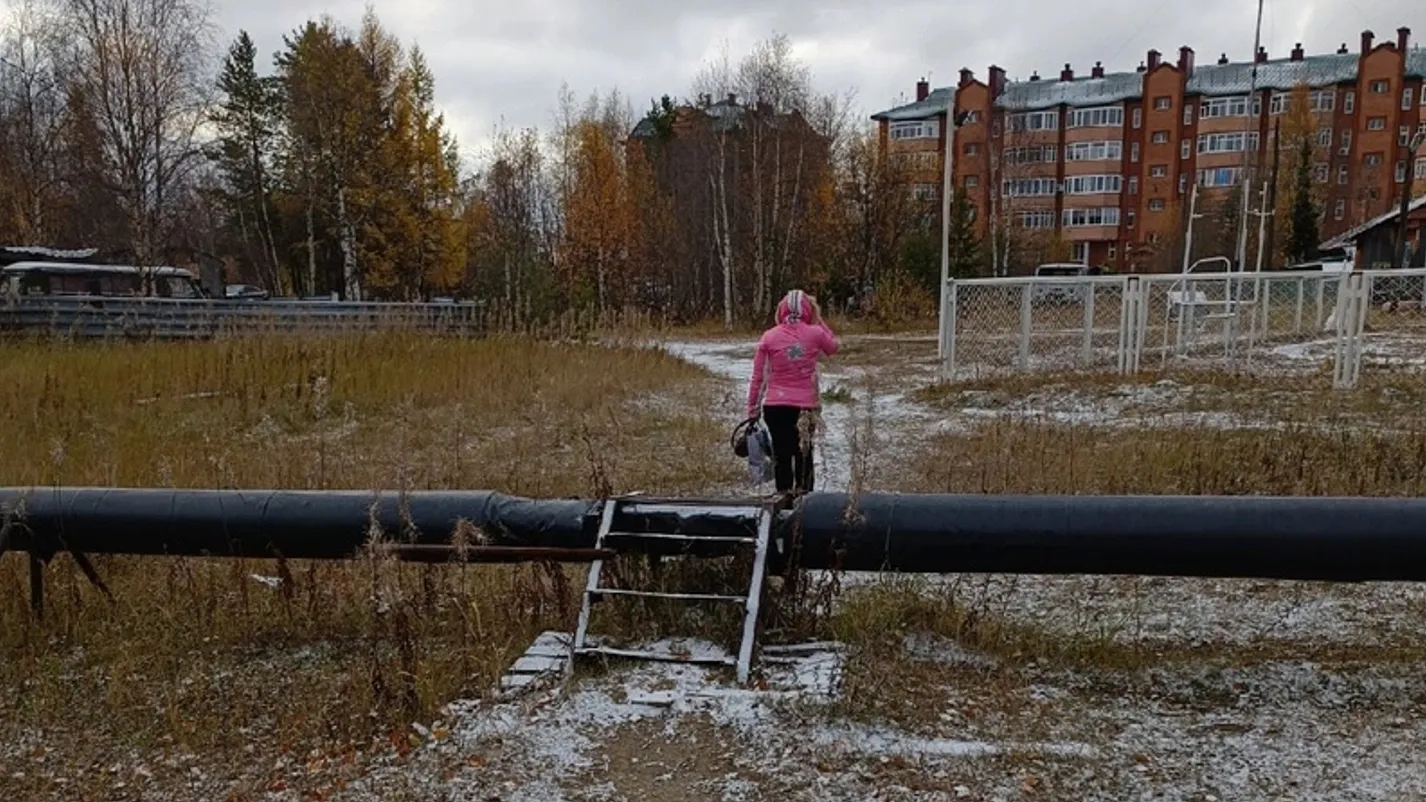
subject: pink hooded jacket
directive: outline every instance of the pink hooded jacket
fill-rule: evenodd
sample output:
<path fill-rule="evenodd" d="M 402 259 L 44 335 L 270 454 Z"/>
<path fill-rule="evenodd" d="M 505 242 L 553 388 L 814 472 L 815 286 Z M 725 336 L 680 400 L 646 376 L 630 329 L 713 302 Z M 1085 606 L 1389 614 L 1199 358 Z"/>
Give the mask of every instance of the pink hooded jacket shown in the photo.
<path fill-rule="evenodd" d="M 812 303 L 801 290 L 792 290 L 779 304 L 776 315 L 778 325 L 766 331 L 759 342 L 755 355 L 748 395 L 747 412 L 749 418 L 755 417 L 761 405 L 814 408 L 820 405 L 817 370 L 819 357 L 835 355 L 840 345 L 831 330 L 822 322 L 808 323 L 812 313 Z"/>

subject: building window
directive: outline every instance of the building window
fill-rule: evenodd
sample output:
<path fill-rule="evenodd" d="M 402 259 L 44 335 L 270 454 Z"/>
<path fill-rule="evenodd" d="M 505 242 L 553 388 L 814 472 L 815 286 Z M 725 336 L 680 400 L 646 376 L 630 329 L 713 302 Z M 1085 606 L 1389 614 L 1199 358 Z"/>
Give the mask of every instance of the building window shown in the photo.
<path fill-rule="evenodd" d="M 1072 244 L 1072 260 L 1081 264 L 1088 264 L 1089 258 L 1089 242 L 1077 242 Z"/>
<path fill-rule="evenodd" d="M 1350 154 L 1352 138 L 1352 131 L 1349 129 L 1342 129 L 1340 136 L 1340 143 L 1339 154 L 1345 156 Z"/>
<path fill-rule="evenodd" d="M 912 198 L 917 201 L 931 201 L 937 199 L 938 195 L 938 187 L 934 184 L 921 183 L 921 184 L 912 184 L 911 191 Z"/>
<path fill-rule="evenodd" d="M 1186 103 L 1183 110 L 1182 121 L 1183 125 L 1187 126 L 1192 124 L 1193 120 L 1193 108 L 1192 104 Z"/>
<path fill-rule="evenodd" d="M 1200 106 L 1199 117 L 1204 119 L 1248 116 L 1249 98 L 1246 96 L 1216 98 L 1204 100 Z M 1254 99 L 1253 107 L 1255 116 L 1260 110 L 1260 100 Z"/>
<path fill-rule="evenodd" d="M 963 153 L 968 156 L 977 156 L 980 152 L 980 147 L 979 143 L 967 143 L 963 149 Z"/>
<path fill-rule="evenodd" d="M 1323 148 L 1330 148 L 1332 141 L 1333 130 L 1330 128 L 1319 128 L 1316 136 L 1317 142 L 1317 146 Z"/>
<path fill-rule="evenodd" d="M 1349 114 L 1354 113 L 1355 97 L 1355 93 L 1352 89 L 1345 92 L 1343 107 L 1344 113 Z"/>
<path fill-rule="evenodd" d="M 1345 185 L 1349 183 L 1349 167 L 1346 165 L 1340 165 L 1338 172 L 1338 185 Z"/>
<path fill-rule="evenodd" d="M 1426 179 L 1426 159 L 1420 159 L 1415 162 L 1414 173 L 1414 178 L 1417 180 Z"/>
<path fill-rule="evenodd" d="M 1345 215 L 1345 200 L 1338 199 L 1334 205 L 1334 219 L 1339 221 L 1343 219 Z"/>
<path fill-rule="evenodd" d="M 1158 145 L 1165 144 L 1169 141 L 1169 131 L 1155 131 L 1152 136 L 1152 144 Z"/>
<path fill-rule="evenodd" d="M 1233 167 L 1213 168 L 1199 170 L 1196 177 L 1198 185 L 1205 188 L 1217 188 L 1235 186 L 1240 181 L 1241 168 Z"/>
<path fill-rule="evenodd" d="M 1002 154 L 1004 163 L 1009 164 L 1023 164 L 1052 163 L 1057 161 L 1058 147 L 1052 145 L 1042 146 L 1018 147 L 1006 149 Z"/>
<path fill-rule="evenodd" d="M 1135 227 L 1136 217 L 1136 212 L 1132 210 L 1126 213 L 1125 219 L 1127 228 L 1131 229 Z"/>
<path fill-rule="evenodd" d="M 1131 195 L 1138 195 L 1139 180 L 1137 176 L 1131 176 L 1128 180 L 1128 193 Z"/>
<path fill-rule="evenodd" d="M 1138 129 L 1142 127 L 1142 109 L 1137 107 L 1133 109 L 1132 116 L 1132 124 L 1133 128 Z M 1422 98 L 1426 98 L 1425 94 Z"/>
<path fill-rule="evenodd" d="M 1398 183 L 1405 183 L 1407 172 L 1407 164 L 1404 160 L 1400 160 L 1396 163 L 1395 174 L 1395 181 Z"/>
<path fill-rule="evenodd" d="M 891 155 L 893 163 L 905 169 L 920 171 L 928 171 L 937 169 L 940 159 L 940 154 L 934 151 L 923 151 L 908 153 L 895 153 Z"/>
<path fill-rule="evenodd" d="M 1413 88 L 1408 87 L 1403 90 L 1401 109 L 1410 111 L 1412 109 L 1414 101 Z"/>
<path fill-rule="evenodd" d="M 939 120 L 920 120 L 915 121 L 892 122 L 889 127 L 890 138 L 894 140 L 939 138 Z"/>
<path fill-rule="evenodd" d="M 1330 165 L 1323 163 L 1316 164 L 1315 170 L 1316 180 L 1320 183 L 1325 183 L 1329 180 L 1330 174 Z"/>
<path fill-rule="evenodd" d="M 1113 242 L 1108 244 L 1107 256 L 1107 260 L 1111 262 L 1117 259 L 1117 244 Z"/>
<path fill-rule="evenodd" d="M 1001 124 L 998 118 L 992 121 L 991 127 L 992 137 L 999 137 L 1001 133 Z"/>
<path fill-rule="evenodd" d="M 1185 160 L 1190 158 L 1192 147 L 1191 140 L 1187 139 L 1181 140 L 1181 145 L 1180 149 L 1181 153 L 1180 158 Z"/>
<path fill-rule="evenodd" d="M 1150 168 L 1150 177 L 1155 178 L 1162 178 L 1167 176 L 1167 166 L 1163 165 L 1155 165 Z"/>
<path fill-rule="evenodd" d="M 1309 98 L 1310 105 L 1313 111 L 1322 112 L 1330 112 L 1335 110 L 1335 104 L 1336 94 L 1335 90 L 1321 90 L 1310 93 Z"/>
<path fill-rule="evenodd" d="M 965 176 L 964 183 L 964 187 L 969 189 L 978 187 L 978 176 L 973 175 Z"/>
<path fill-rule="evenodd" d="M 1069 227 L 1118 226 L 1120 217 L 1120 209 L 1116 207 L 1098 207 L 1083 209 L 1065 209 L 1062 213 L 1062 226 Z"/>
<path fill-rule="evenodd" d="M 1149 201 L 1148 207 L 1150 211 L 1157 212 L 1165 210 L 1165 201 L 1160 198 L 1154 198 Z"/>
<path fill-rule="evenodd" d="M 1131 144 L 1131 163 L 1138 163 L 1140 159 L 1140 144 L 1136 141 Z"/>
<path fill-rule="evenodd" d="M 1036 210 L 1034 211 L 1027 211 L 1019 213 L 1019 220 L 1021 228 L 1032 229 L 1038 229 L 1053 228 L 1055 219 L 1053 210 Z"/>
<path fill-rule="evenodd" d="M 1065 148 L 1065 155 L 1066 161 L 1117 161 L 1122 159 L 1122 141 L 1116 140 L 1105 140 L 1107 141 L 1082 142 L 1067 144 Z"/>
<path fill-rule="evenodd" d="M 1123 127 L 1123 106 L 1106 106 L 1101 107 L 1078 109 L 1073 109 L 1069 111 L 1066 124 L 1066 128 L 1097 127 Z"/>
<path fill-rule="evenodd" d="M 1154 106 L 1155 110 L 1162 111 L 1172 109 L 1172 98 L 1168 96 L 1155 97 Z"/>
<path fill-rule="evenodd" d="M 1122 190 L 1122 177 L 1118 175 L 1086 175 L 1066 178 L 1064 182 L 1064 192 L 1068 195 L 1117 194 Z"/>
<path fill-rule="evenodd" d="M 1400 146 L 1404 147 L 1409 144 L 1411 136 L 1411 130 L 1410 126 L 1399 126 L 1399 134 L 1398 138 Z"/>
<path fill-rule="evenodd" d="M 964 111 L 963 125 L 981 122 L 981 113 L 977 110 Z"/>
<path fill-rule="evenodd" d="M 1187 181 L 1188 175 L 1185 171 L 1179 174 L 1178 189 L 1178 193 L 1181 195 L 1186 193 L 1187 187 Z"/>
<path fill-rule="evenodd" d="M 1050 130 L 1057 130 L 1059 126 L 1059 116 L 1057 111 L 1037 111 L 1011 115 L 1009 119 L 1009 130 L 1016 133 L 1020 132 Z"/>
<path fill-rule="evenodd" d="M 1370 83 L 1370 92 L 1376 94 L 1388 94 L 1390 91 L 1390 82 L 1385 80 L 1375 80 Z"/>
<path fill-rule="evenodd" d="M 1242 132 L 1215 134 L 1203 134 L 1198 137 L 1198 154 L 1204 154 L 1240 152 L 1244 150 L 1245 134 Z M 1259 147 L 1259 133 L 1251 132 L 1246 135 L 1247 150 L 1256 151 Z"/>
<path fill-rule="evenodd" d="M 1367 154 L 1364 158 L 1364 165 L 1368 167 L 1376 167 L 1381 165 L 1383 161 L 1383 154 L 1379 152 Z"/>
<path fill-rule="evenodd" d="M 1007 180 L 1002 183 L 1002 192 L 1005 197 L 1032 197 L 1053 196 L 1057 190 L 1057 182 L 1054 178 L 1045 177 L 1043 178 L 1030 178 Z"/>

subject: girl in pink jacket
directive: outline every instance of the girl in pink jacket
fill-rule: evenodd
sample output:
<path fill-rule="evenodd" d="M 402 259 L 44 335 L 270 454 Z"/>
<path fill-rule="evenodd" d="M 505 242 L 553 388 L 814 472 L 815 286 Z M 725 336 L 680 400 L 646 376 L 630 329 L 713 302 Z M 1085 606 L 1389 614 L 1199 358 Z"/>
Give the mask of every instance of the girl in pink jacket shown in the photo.
<path fill-rule="evenodd" d="M 812 439 L 816 414 L 820 407 L 818 380 L 818 359 L 838 353 L 839 342 L 822 320 L 812 299 L 800 290 L 791 290 L 779 303 L 776 315 L 777 325 L 765 331 L 756 349 L 748 396 L 747 412 L 749 419 L 761 416 L 771 434 L 775 459 L 775 484 L 778 492 L 812 492 L 814 479 Z"/>

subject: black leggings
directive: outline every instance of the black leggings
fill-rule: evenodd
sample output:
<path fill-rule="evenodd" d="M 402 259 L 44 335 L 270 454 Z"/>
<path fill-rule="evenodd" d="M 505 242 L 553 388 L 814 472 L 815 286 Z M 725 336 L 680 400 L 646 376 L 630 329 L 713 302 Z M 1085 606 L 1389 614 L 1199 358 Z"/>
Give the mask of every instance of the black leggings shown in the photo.
<path fill-rule="evenodd" d="M 763 418 L 771 435 L 775 457 L 775 483 L 778 493 L 797 492 L 813 492 L 814 468 L 811 420 L 808 421 L 806 442 L 802 442 L 799 421 L 805 411 L 801 408 L 784 406 L 764 406 Z"/>

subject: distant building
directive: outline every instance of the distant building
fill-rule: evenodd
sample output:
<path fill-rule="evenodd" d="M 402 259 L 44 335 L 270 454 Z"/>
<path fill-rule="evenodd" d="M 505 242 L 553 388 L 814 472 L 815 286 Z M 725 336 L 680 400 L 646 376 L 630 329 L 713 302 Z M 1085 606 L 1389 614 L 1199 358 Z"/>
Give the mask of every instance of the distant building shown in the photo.
<path fill-rule="evenodd" d="M 1063 238 L 1076 261 L 1125 269 L 1152 269 L 1149 255 L 1181 232 L 1190 188 L 1197 184 L 1201 201 L 1215 202 L 1247 176 L 1255 189 L 1267 176 L 1261 171 L 1271 162 L 1272 120 L 1287 110 L 1293 90 L 1305 85 L 1325 160 L 1317 162 L 1314 175 L 1326 194 L 1322 231 L 1329 237 L 1393 208 L 1408 170 L 1426 179 L 1426 154 L 1408 166 L 1405 147 L 1414 131 L 1426 131 L 1426 50 L 1408 48 L 1410 29 L 1402 27 L 1395 42 L 1377 43 L 1371 31 L 1362 33 L 1358 51 L 1306 56 L 1300 43 L 1286 59 L 1270 60 L 1262 49 L 1253 62 L 1196 65 L 1194 49 L 1184 46 L 1173 63 L 1153 49 L 1135 72 L 1108 73 L 1097 62 L 1088 76 L 1077 76 L 1067 63 L 1057 78 L 1007 82 L 1005 70 L 991 65 L 986 82 L 962 68 L 957 86 L 933 89 L 923 80 L 917 84 L 915 102 L 876 113 L 885 152 L 908 169 L 911 193 L 940 207 L 947 110 L 965 116 L 954 142 L 953 179 L 975 205 L 982 235 L 995 224 Z M 1286 153 L 1282 169 L 1292 169 Z"/>
<path fill-rule="evenodd" d="M 1323 244 L 1324 249 L 1354 245 L 1356 256 L 1355 268 L 1360 269 L 1391 268 L 1399 267 L 1400 251 L 1397 237 L 1399 229 L 1400 211 L 1398 207 L 1341 234 Z M 1408 205 L 1406 236 L 1408 247 L 1409 267 L 1426 267 L 1426 195 L 1415 200 Z"/>

